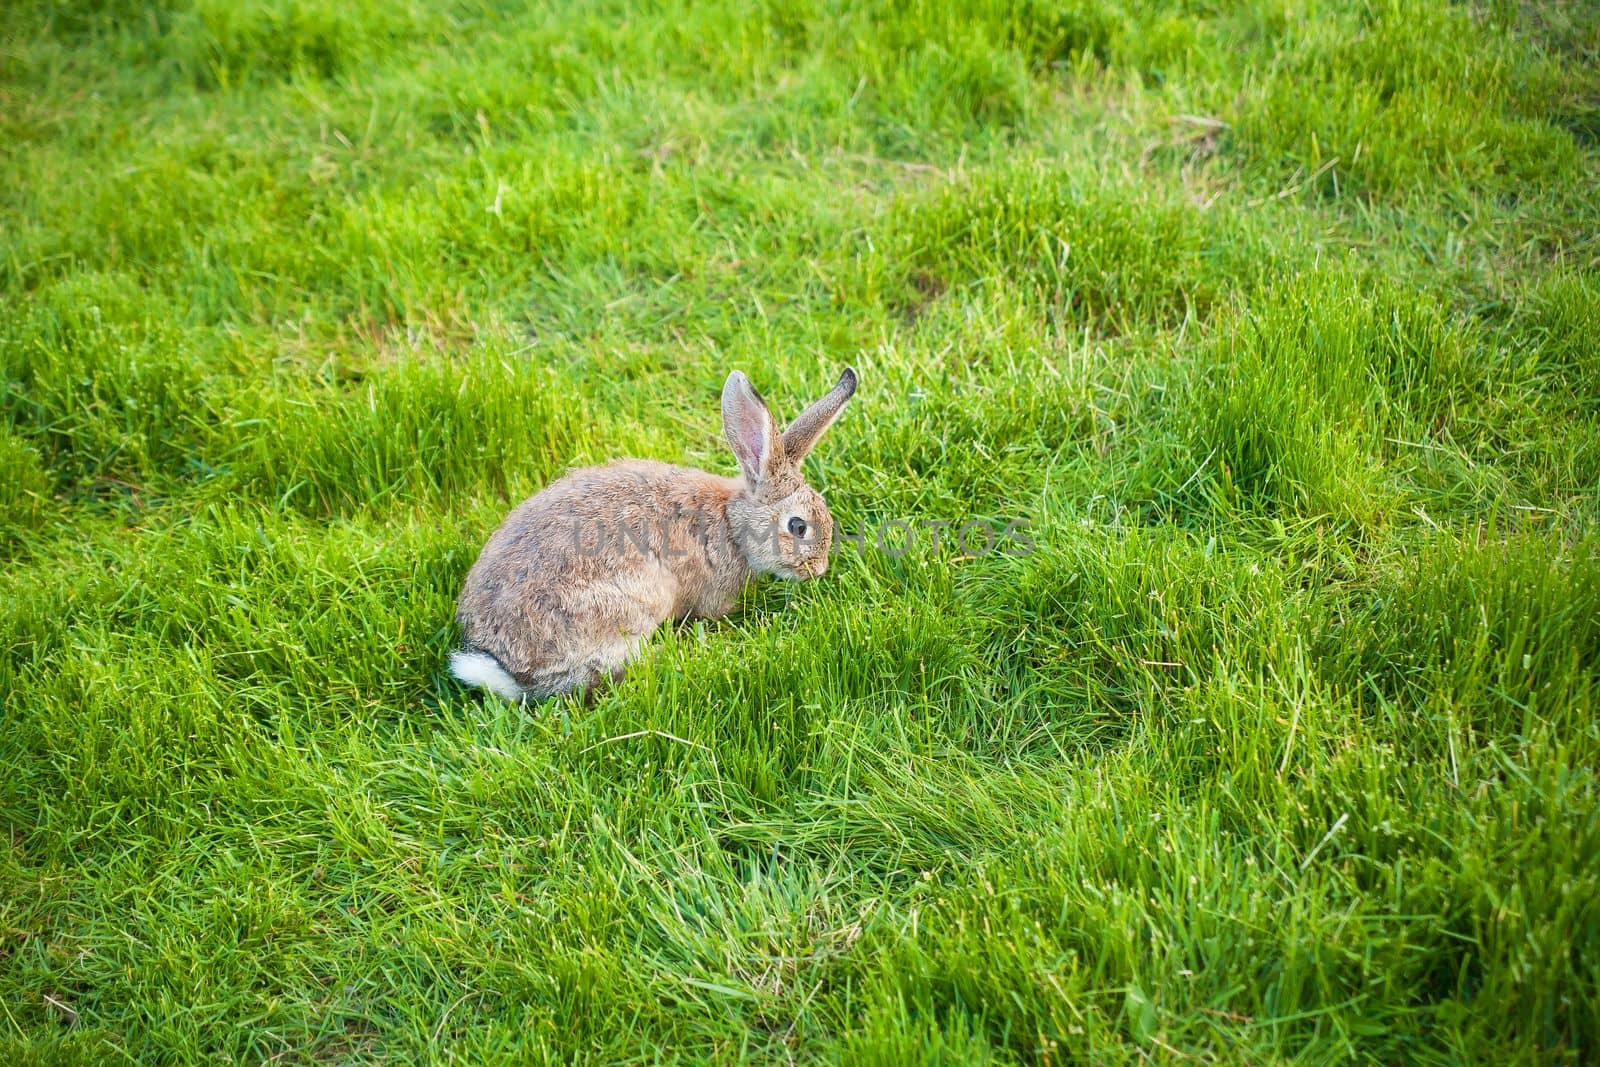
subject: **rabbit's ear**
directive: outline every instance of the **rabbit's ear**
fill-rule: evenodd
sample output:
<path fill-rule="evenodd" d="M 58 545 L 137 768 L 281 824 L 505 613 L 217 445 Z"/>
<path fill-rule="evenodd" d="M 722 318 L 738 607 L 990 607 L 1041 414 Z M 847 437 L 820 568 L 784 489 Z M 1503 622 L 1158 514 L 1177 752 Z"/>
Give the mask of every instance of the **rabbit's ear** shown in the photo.
<path fill-rule="evenodd" d="M 770 414 L 763 400 L 742 372 L 734 371 L 729 376 L 723 389 L 721 401 L 725 436 L 740 465 L 747 482 L 753 489 L 769 476 L 774 462 L 782 447 Z"/>
<path fill-rule="evenodd" d="M 782 434 L 785 455 L 791 463 L 798 464 L 838 416 L 846 403 L 853 396 L 857 386 L 857 375 L 854 369 L 847 367 L 833 389 L 799 415 Z"/>

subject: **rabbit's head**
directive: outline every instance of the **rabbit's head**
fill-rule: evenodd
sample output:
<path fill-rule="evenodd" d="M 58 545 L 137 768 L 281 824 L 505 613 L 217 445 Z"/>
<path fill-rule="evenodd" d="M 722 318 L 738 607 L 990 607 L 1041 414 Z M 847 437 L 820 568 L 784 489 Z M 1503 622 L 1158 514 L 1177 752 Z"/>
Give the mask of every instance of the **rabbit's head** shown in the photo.
<path fill-rule="evenodd" d="M 823 497 L 804 482 L 801 461 L 855 393 L 858 376 L 848 367 L 830 393 L 806 409 L 780 435 L 762 398 L 743 373 L 734 370 L 727 379 L 721 399 L 725 435 L 742 471 L 745 491 L 728 504 L 728 517 L 736 540 L 752 570 L 791 579 L 817 577 L 827 570 L 833 532 L 833 520 Z"/>

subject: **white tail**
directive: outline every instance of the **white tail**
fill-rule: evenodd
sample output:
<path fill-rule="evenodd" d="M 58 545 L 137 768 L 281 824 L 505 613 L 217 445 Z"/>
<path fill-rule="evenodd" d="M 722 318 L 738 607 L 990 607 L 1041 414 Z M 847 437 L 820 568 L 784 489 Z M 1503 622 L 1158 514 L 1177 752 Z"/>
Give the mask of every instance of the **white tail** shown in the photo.
<path fill-rule="evenodd" d="M 498 662 L 493 656 L 481 651 L 455 651 L 450 656 L 450 671 L 463 683 L 484 688 L 509 701 L 516 703 L 521 702 L 526 694 L 524 689 Z"/>

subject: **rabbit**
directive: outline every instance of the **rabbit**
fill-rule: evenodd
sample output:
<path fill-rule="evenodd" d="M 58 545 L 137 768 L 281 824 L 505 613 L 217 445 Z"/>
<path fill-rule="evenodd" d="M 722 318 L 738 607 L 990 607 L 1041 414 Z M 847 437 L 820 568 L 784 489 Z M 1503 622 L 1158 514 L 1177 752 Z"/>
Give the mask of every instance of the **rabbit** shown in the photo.
<path fill-rule="evenodd" d="M 590 699 L 599 684 L 619 681 L 647 638 L 667 619 L 719 618 L 731 611 L 747 578 L 756 573 L 798 580 L 821 576 L 828 568 L 834 521 L 824 500 L 802 477 L 801 462 L 857 390 L 857 372 L 847 367 L 832 390 L 779 433 L 761 396 L 742 372 L 730 372 L 721 394 L 724 433 L 742 474 L 736 479 L 653 461 L 625 460 L 571 472 L 517 506 L 493 534 L 466 578 L 456 614 L 465 647 L 451 654 L 451 671 L 460 680 L 516 703 L 574 692 Z"/>

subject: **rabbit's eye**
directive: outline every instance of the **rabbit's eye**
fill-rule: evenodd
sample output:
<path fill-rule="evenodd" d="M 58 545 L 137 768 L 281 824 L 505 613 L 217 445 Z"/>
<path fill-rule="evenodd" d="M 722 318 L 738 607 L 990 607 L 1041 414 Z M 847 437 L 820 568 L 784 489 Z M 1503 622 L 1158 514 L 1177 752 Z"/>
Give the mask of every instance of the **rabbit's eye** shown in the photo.
<path fill-rule="evenodd" d="M 805 537 L 807 530 L 807 525 L 804 520 L 797 516 L 789 519 L 787 528 L 790 534 L 797 538 L 801 538 Z"/>

